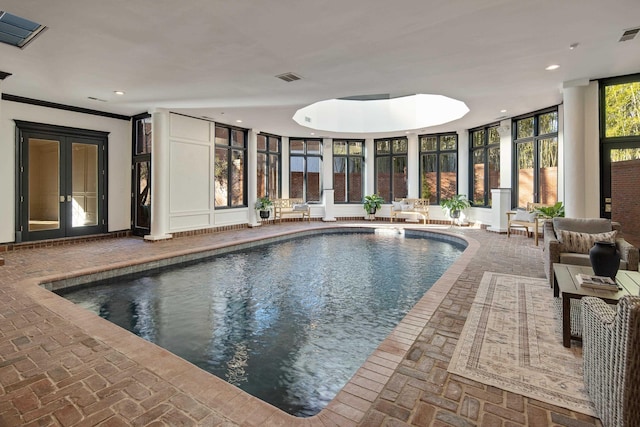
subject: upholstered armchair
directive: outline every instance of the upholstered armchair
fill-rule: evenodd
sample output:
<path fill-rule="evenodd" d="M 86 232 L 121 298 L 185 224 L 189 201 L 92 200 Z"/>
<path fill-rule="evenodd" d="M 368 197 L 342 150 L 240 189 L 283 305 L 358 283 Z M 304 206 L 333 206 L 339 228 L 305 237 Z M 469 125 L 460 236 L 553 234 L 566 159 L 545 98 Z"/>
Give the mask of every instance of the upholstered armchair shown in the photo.
<path fill-rule="evenodd" d="M 610 239 L 614 240 L 621 256 L 620 267 L 622 269 L 638 271 L 639 254 L 638 249 L 626 241 L 621 235 L 620 224 L 603 218 L 592 219 L 576 218 L 564 218 L 558 217 L 551 220 L 546 220 L 543 227 L 544 235 L 544 255 L 543 255 L 545 271 L 551 287 L 553 287 L 553 263 L 558 263 L 590 266 L 588 251 L 593 243 L 580 246 L 568 246 L 563 243 L 561 236 L 570 233 L 580 233 L 589 234 L 591 239 L 602 240 Z M 573 243 L 580 239 L 572 239 Z M 618 231 L 614 234 L 610 232 Z"/>
<path fill-rule="evenodd" d="M 586 297 L 582 299 L 583 345 L 584 379 L 587 391 L 604 426 L 633 427 L 640 426 L 640 296 L 627 295 L 621 298 L 617 305 L 613 308 L 598 298 Z"/>

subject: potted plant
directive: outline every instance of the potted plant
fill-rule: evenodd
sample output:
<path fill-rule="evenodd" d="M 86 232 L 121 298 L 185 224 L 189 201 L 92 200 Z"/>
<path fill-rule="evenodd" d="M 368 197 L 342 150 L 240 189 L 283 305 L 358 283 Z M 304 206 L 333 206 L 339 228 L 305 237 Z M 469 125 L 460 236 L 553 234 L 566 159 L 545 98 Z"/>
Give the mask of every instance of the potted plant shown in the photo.
<path fill-rule="evenodd" d="M 384 201 L 384 199 L 377 194 L 373 194 L 364 197 L 364 202 L 363 207 L 367 214 L 374 215 L 381 206 Z"/>
<path fill-rule="evenodd" d="M 268 219 L 270 215 L 270 210 L 273 204 L 273 203 L 269 198 L 265 196 L 265 197 L 258 198 L 255 204 L 255 209 L 260 211 L 259 216 L 260 214 L 260 218 L 264 219 Z"/>
<path fill-rule="evenodd" d="M 564 212 L 564 207 L 562 202 L 558 202 L 551 206 L 542 206 L 535 209 L 535 211 L 539 213 L 541 217 L 546 219 L 558 217 L 564 217 L 565 213 Z"/>
<path fill-rule="evenodd" d="M 457 194 L 447 199 L 442 199 L 440 203 L 442 208 L 448 210 L 449 215 L 452 219 L 456 219 L 460 217 L 460 212 L 469 207 L 470 207 L 470 203 L 466 196 L 467 195 Z"/>

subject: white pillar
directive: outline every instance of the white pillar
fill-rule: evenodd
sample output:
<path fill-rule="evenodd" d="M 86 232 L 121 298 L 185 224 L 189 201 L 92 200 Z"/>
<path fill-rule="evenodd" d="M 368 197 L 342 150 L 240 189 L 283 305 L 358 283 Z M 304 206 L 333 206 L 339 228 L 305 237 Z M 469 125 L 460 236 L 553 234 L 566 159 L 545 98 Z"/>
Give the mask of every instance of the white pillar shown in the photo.
<path fill-rule="evenodd" d="M 585 183 L 585 91 L 588 81 L 581 81 L 565 82 L 563 86 L 564 118 L 564 134 L 563 141 L 564 145 L 563 156 L 564 162 L 563 166 L 564 172 L 564 194 L 565 216 L 570 217 L 584 217 L 586 213 L 585 200 L 586 189 Z"/>
<path fill-rule="evenodd" d="M 511 188 L 496 188 L 491 190 L 491 226 L 486 229 L 489 231 L 503 233 L 507 231 L 507 219 L 506 212 L 510 210 L 511 202 Z"/>
<path fill-rule="evenodd" d="M 168 233 L 169 229 L 169 195 L 170 185 L 169 181 L 170 159 L 170 142 L 169 138 L 170 130 L 170 115 L 168 111 L 163 109 L 157 109 L 152 112 L 152 137 L 151 192 L 152 196 L 151 203 L 151 234 L 144 236 L 144 240 L 160 240 L 172 238 L 172 235 Z"/>
<path fill-rule="evenodd" d="M 365 172 L 366 174 L 363 195 L 364 196 L 373 194 L 375 190 L 375 151 L 374 140 L 368 137 L 365 141 Z"/>
<path fill-rule="evenodd" d="M 328 138 L 323 138 L 323 145 L 322 143 L 323 151 L 322 172 L 323 198 L 322 203 L 324 207 L 323 221 L 336 221 L 334 214 L 334 204 L 333 159 L 332 139 Z"/>
<path fill-rule="evenodd" d="M 513 147 L 512 140 L 511 123 L 511 119 L 501 120 L 498 130 L 500 137 L 500 177 L 499 186 L 503 188 L 511 188 L 512 170 L 513 166 L 511 161 L 512 157 Z"/>
<path fill-rule="evenodd" d="M 252 129 L 248 131 L 247 152 L 247 175 L 248 179 L 247 186 L 247 201 L 248 205 L 247 214 L 247 219 L 249 227 L 255 227 L 261 224 L 257 218 L 257 212 L 254 208 L 257 197 L 257 138 L 260 131 L 258 130 Z"/>
<path fill-rule="evenodd" d="M 281 183 L 281 198 L 289 198 L 290 174 L 290 160 L 289 137 L 282 137 L 281 142 Z"/>
<path fill-rule="evenodd" d="M 414 133 L 407 134 L 408 143 L 407 166 L 407 197 L 414 198 L 422 198 L 421 190 L 419 187 L 419 158 L 418 135 Z"/>
<path fill-rule="evenodd" d="M 457 185 L 459 194 L 465 195 L 468 199 L 470 198 L 469 179 L 469 132 L 465 129 L 457 129 L 458 137 L 458 180 Z"/>

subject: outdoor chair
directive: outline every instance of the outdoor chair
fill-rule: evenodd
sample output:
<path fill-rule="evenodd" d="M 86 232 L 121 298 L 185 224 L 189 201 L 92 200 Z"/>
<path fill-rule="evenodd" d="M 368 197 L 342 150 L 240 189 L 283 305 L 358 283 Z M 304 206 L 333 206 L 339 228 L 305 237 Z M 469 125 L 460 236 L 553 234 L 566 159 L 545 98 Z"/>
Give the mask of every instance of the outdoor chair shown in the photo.
<path fill-rule="evenodd" d="M 582 314 L 584 327 L 583 336 L 583 353 L 584 377 L 586 389 L 604 426 L 629 427 L 640 426 L 640 297 L 627 295 L 620 299 L 617 306 L 613 308 L 600 299 L 593 297 L 582 298 Z"/>

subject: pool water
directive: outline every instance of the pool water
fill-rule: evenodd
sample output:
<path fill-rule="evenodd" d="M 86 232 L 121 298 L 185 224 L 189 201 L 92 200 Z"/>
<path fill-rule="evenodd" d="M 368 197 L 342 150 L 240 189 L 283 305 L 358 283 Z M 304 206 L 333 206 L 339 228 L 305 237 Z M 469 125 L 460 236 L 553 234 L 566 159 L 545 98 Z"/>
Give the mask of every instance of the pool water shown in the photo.
<path fill-rule="evenodd" d="M 201 263 L 60 293 L 66 298 L 92 311 L 106 319 L 162 347 L 257 397 L 295 416 L 312 416 L 324 408 L 404 316 L 460 254 L 463 248 L 459 245 L 432 239 L 356 233 L 324 235 L 295 239 L 220 256 Z"/>

